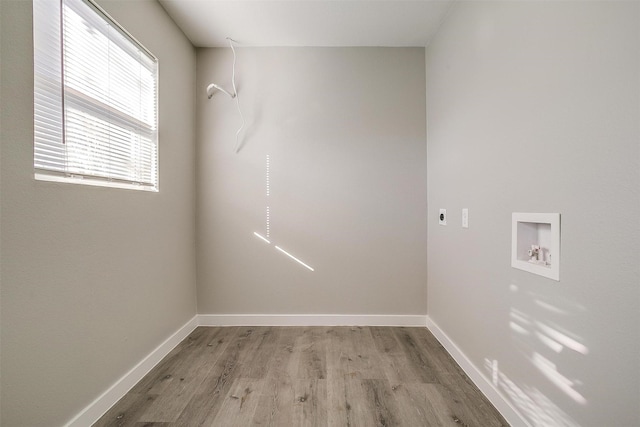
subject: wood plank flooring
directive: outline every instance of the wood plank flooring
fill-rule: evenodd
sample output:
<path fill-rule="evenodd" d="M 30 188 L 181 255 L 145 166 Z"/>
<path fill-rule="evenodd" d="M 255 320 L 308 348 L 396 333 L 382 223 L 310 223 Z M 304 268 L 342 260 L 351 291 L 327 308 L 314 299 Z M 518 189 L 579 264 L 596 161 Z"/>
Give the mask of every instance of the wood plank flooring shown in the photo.
<path fill-rule="evenodd" d="M 491 427 L 508 425 L 426 328 L 378 327 L 198 327 L 93 426 L 216 426 L 231 427 L 262 426 L 285 427 L 312 426 L 404 426 L 413 427 L 424 426 Z"/>

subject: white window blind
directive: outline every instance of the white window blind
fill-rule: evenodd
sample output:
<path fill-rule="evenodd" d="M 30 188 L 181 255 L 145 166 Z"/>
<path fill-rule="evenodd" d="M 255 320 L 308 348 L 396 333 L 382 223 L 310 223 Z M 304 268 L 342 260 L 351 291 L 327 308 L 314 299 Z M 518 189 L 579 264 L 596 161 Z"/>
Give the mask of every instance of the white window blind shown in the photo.
<path fill-rule="evenodd" d="M 137 187 L 156 190 L 158 185 L 157 96 L 157 61 L 152 55 L 100 9 L 88 0 L 34 0 L 34 113 L 35 129 L 34 164 L 37 178 L 62 177 L 72 180 L 101 181 L 119 186 L 133 184 Z"/>

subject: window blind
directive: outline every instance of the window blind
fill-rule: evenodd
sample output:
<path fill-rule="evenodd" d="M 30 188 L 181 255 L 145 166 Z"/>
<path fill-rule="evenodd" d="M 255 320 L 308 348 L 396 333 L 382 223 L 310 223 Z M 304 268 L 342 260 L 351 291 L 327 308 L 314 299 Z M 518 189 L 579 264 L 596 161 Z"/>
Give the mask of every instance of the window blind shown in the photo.
<path fill-rule="evenodd" d="M 87 0 L 34 0 L 34 129 L 35 133 L 34 166 L 36 173 L 131 184 L 157 189 L 158 181 L 157 104 L 157 60 L 99 8 Z"/>

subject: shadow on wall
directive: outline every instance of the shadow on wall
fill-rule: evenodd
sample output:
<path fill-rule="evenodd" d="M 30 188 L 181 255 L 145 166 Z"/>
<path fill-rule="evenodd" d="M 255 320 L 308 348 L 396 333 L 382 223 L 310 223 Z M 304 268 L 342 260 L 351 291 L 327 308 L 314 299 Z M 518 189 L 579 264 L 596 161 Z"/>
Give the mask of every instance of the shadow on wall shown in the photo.
<path fill-rule="evenodd" d="M 584 307 L 569 301 L 551 301 L 540 293 L 523 289 L 513 283 L 510 288 L 513 303 L 510 314 L 509 325 L 514 346 L 519 350 L 519 355 L 532 365 L 539 378 L 539 384 L 546 382 L 557 389 L 561 395 L 572 403 L 581 406 L 587 406 L 587 399 L 581 393 L 582 382 L 577 378 L 573 378 L 570 372 L 576 361 L 587 356 L 590 352 L 579 337 L 562 327 L 563 320 L 586 312 Z M 493 384 L 512 404 L 531 425 L 537 427 L 575 427 L 580 425 L 567 414 L 535 385 L 529 384 L 517 384 L 500 370 L 499 361 L 485 358 L 485 368 Z"/>

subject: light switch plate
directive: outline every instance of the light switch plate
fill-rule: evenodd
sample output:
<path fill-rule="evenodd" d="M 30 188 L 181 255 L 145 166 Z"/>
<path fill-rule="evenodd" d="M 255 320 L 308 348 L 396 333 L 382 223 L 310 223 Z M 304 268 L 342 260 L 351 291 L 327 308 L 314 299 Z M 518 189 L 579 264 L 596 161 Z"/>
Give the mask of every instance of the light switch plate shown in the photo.
<path fill-rule="evenodd" d="M 438 218 L 440 226 L 441 225 L 447 225 L 446 218 L 446 209 L 440 209 L 439 212 L 439 218 Z"/>

